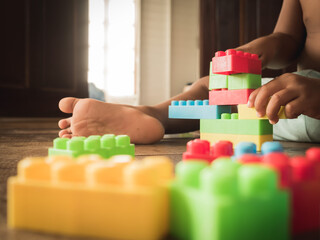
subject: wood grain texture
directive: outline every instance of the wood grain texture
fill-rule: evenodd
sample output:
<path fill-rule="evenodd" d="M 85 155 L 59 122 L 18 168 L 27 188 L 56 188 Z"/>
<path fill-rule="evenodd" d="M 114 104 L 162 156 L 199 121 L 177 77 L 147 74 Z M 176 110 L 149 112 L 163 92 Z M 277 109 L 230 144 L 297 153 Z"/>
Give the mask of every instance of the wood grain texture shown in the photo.
<path fill-rule="evenodd" d="M 49 147 L 51 147 L 53 139 L 57 137 L 59 129 L 57 125 L 58 119 L 54 118 L 0 118 L 0 240 L 54 240 L 77 239 L 69 237 L 18 230 L 13 230 L 7 229 L 6 222 L 6 209 L 7 199 L 6 195 L 7 191 L 6 183 L 9 176 L 16 175 L 16 167 L 18 161 L 25 157 L 32 156 L 46 156 Z M 143 158 L 144 156 L 161 155 L 169 157 L 175 164 L 181 160 L 182 153 L 185 151 L 186 143 L 193 138 L 179 138 L 175 136 L 165 138 L 158 143 L 150 145 L 136 145 L 136 157 L 138 160 Z M 320 146 L 320 144 L 303 143 L 287 142 L 283 142 L 284 147 L 286 152 L 291 155 L 299 155 L 304 154 L 305 150 L 312 146 Z M 318 239 L 311 234 L 309 238 L 304 234 L 301 238 L 294 239 Z M 80 238 L 83 239 L 93 239 L 91 238 Z"/>

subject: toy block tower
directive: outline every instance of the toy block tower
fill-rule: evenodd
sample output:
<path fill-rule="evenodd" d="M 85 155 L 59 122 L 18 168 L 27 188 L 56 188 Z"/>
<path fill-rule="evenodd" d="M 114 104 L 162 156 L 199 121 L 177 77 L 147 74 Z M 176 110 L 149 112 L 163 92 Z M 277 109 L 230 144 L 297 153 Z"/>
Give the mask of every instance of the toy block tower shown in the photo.
<path fill-rule="evenodd" d="M 224 52 L 219 50 L 212 59 L 210 64 L 209 83 L 209 98 L 208 105 L 203 104 L 201 107 L 195 104 L 188 104 L 189 101 L 173 101 L 169 107 L 169 118 L 200 119 L 200 138 L 208 141 L 211 143 L 221 140 L 231 141 L 234 146 L 241 141 L 254 142 L 257 146 L 257 150 L 260 151 L 262 143 L 273 140 L 273 128 L 266 117 L 258 118 L 256 115 L 255 109 L 251 109 L 246 106 L 250 95 L 255 89 L 261 87 L 261 62 L 257 55 L 231 49 Z M 238 106 L 238 113 L 231 113 L 231 106 Z M 283 114 L 279 113 L 280 118 L 284 118 Z M 207 100 L 202 101 L 207 103 Z"/>

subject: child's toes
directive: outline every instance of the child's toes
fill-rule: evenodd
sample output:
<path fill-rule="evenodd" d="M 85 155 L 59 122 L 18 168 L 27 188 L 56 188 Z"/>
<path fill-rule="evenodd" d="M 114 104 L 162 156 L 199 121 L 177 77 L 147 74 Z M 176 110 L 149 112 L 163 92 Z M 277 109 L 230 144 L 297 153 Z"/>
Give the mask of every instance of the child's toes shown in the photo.
<path fill-rule="evenodd" d="M 66 128 L 70 127 L 71 120 L 71 116 L 70 118 L 62 119 L 58 122 L 58 126 L 62 129 L 66 129 Z"/>
<path fill-rule="evenodd" d="M 68 129 L 64 129 L 59 132 L 59 137 L 64 137 L 64 135 L 71 135 L 72 133 L 70 129 L 71 128 L 66 128 Z"/>
<path fill-rule="evenodd" d="M 71 97 L 68 97 L 61 99 L 59 103 L 59 107 L 62 112 L 68 113 L 72 113 L 74 108 L 74 107 L 79 100 L 79 99 Z"/>
<path fill-rule="evenodd" d="M 65 134 L 61 137 L 64 138 L 72 138 L 72 134 Z"/>

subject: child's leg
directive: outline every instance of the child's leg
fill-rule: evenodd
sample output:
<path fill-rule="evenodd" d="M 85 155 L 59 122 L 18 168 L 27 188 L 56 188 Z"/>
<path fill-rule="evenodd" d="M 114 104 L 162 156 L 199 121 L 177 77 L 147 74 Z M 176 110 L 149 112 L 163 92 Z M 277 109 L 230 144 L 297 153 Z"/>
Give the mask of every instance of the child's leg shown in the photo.
<path fill-rule="evenodd" d="M 280 119 L 278 123 L 274 125 L 273 130 L 273 134 L 274 140 L 300 141 L 303 142 L 320 142 L 320 120 L 308 117 L 309 116 L 301 115 L 296 119 Z M 319 78 L 320 82 L 320 73 L 312 70 L 304 70 L 295 73 L 297 74 L 312 78 Z M 262 83 L 264 84 L 273 79 L 271 78 L 263 78 Z"/>

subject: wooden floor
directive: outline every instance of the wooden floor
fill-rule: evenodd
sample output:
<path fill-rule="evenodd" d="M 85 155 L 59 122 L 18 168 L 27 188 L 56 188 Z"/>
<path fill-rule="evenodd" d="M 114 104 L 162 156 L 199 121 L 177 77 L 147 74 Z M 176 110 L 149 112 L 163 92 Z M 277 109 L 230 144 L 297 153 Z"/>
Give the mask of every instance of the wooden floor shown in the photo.
<path fill-rule="evenodd" d="M 35 240 L 39 239 L 43 240 L 64 239 L 79 239 L 73 238 L 42 234 L 25 231 L 20 231 L 8 230 L 6 224 L 6 205 L 7 201 L 6 194 L 6 183 L 9 176 L 16 175 L 16 166 L 18 161 L 25 157 L 32 156 L 46 156 L 49 147 L 51 147 L 53 139 L 58 136 L 58 127 L 57 125 L 58 119 L 47 118 L 31 119 L 0 119 L 0 240 Z M 163 155 L 167 156 L 175 163 L 181 160 L 181 156 L 185 149 L 186 144 L 191 138 L 173 136 L 164 139 L 159 143 L 151 145 L 140 145 L 136 146 L 136 155 L 138 159 L 144 156 L 155 155 Z M 287 142 L 283 142 L 285 150 L 289 155 L 303 155 L 306 149 L 312 146 L 320 146 L 320 144 L 303 143 Z M 320 239 L 319 235 L 315 238 L 313 234 L 311 238 L 306 236 L 298 239 Z"/>

